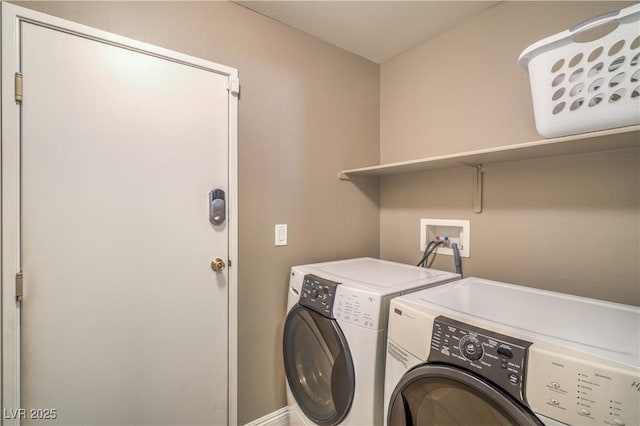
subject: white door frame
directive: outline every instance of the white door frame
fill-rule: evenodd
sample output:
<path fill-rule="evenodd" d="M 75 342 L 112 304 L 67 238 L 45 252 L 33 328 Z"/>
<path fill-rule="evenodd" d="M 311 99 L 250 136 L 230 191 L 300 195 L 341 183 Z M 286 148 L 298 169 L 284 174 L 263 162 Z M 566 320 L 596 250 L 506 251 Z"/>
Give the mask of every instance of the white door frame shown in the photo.
<path fill-rule="evenodd" d="M 237 424 L 237 372 L 238 252 L 238 96 L 239 86 L 237 69 L 172 51 L 23 8 L 2 1 L 1 5 L 2 21 L 2 48 L 1 91 L 2 95 L 1 140 L 2 169 L 1 178 L 2 206 L 0 227 L 2 260 L 0 277 L 2 293 L 0 308 L 1 327 L 0 352 L 1 361 L 0 368 L 2 378 L 0 407 L 1 411 L 20 408 L 20 360 L 19 323 L 20 309 L 15 296 L 15 277 L 20 264 L 20 151 L 21 123 L 20 108 L 14 97 L 14 83 L 15 73 L 20 71 L 20 22 L 28 22 L 168 60 L 214 72 L 228 77 L 229 98 L 228 111 L 229 127 L 228 204 L 229 258 L 228 283 L 228 424 Z M 3 419 L 4 415 L 0 419 L 0 424 L 20 424 L 18 420 Z"/>

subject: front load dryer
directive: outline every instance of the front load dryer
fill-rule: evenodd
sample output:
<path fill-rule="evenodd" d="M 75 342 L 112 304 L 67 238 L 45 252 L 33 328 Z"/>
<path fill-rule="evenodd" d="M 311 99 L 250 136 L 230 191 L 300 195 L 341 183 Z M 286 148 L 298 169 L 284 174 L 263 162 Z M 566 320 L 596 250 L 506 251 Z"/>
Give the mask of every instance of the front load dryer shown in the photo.
<path fill-rule="evenodd" d="M 459 274 L 428 269 L 370 258 L 361 258 L 293 267 L 291 271 L 288 302 L 288 314 L 284 325 L 283 354 L 286 377 L 290 424 L 347 425 L 382 425 L 384 381 L 384 353 L 386 342 L 386 329 L 389 300 L 393 297 L 424 288 L 459 279 Z"/>
<path fill-rule="evenodd" d="M 640 308 L 476 278 L 467 278 L 447 285 L 402 296 L 391 301 L 390 307 L 385 380 L 385 423 L 389 425 L 582 425 L 632 426 L 640 423 Z"/>

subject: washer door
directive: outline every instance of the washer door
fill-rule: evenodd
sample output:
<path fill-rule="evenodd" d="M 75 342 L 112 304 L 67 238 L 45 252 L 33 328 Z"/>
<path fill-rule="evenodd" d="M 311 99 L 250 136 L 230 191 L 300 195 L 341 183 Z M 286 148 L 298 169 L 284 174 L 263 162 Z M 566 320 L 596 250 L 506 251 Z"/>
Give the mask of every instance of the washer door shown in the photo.
<path fill-rule="evenodd" d="M 543 424 L 532 412 L 508 395 L 491 384 L 459 368 L 437 364 L 424 364 L 408 372 L 397 385 L 390 400 L 387 421 L 389 426 L 409 425 L 414 426 L 449 425 L 480 425 L 493 426 L 514 425 L 518 426 Z"/>
<path fill-rule="evenodd" d="M 352 404 L 355 385 L 353 364 L 346 340 L 336 321 L 321 315 L 303 306 L 297 305 L 289 313 L 285 322 L 283 344 L 285 372 L 291 390 L 300 408 L 308 418 L 320 425 L 336 425 L 345 418 Z"/>

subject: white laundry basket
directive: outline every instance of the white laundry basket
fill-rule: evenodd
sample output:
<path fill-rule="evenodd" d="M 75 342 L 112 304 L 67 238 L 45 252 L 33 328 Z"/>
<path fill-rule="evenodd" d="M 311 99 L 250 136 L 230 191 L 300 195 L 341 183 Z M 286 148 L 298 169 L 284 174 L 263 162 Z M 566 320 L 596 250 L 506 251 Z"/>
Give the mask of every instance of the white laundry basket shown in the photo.
<path fill-rule="evenodd" d="M 595 17 L 559 34 L 546 38 L 530 46 L 521 53 L 519 60 L 519 65 L 529 72 L 534 112 L 537 131 L 543 136 L 549 138 L 632 125 L 640 123 L 640 2 L 624 9 Z M 609 30 L 607 34 L 594 39 L 596 33 Z"/>

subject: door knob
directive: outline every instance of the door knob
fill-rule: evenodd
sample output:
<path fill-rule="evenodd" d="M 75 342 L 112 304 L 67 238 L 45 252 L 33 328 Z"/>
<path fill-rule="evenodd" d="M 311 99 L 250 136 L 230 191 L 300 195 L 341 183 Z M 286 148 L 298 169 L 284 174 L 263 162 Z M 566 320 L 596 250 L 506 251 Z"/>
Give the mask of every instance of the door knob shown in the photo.
<path fill-rule="evenodd" d="M 215 272 L 219 272 L 223 270 L 224 270 L 225 266 L 226 266 L 224 261 L 223 260 L 219 258 L 215 258 L 211 263 L 211 269 Z"/>

